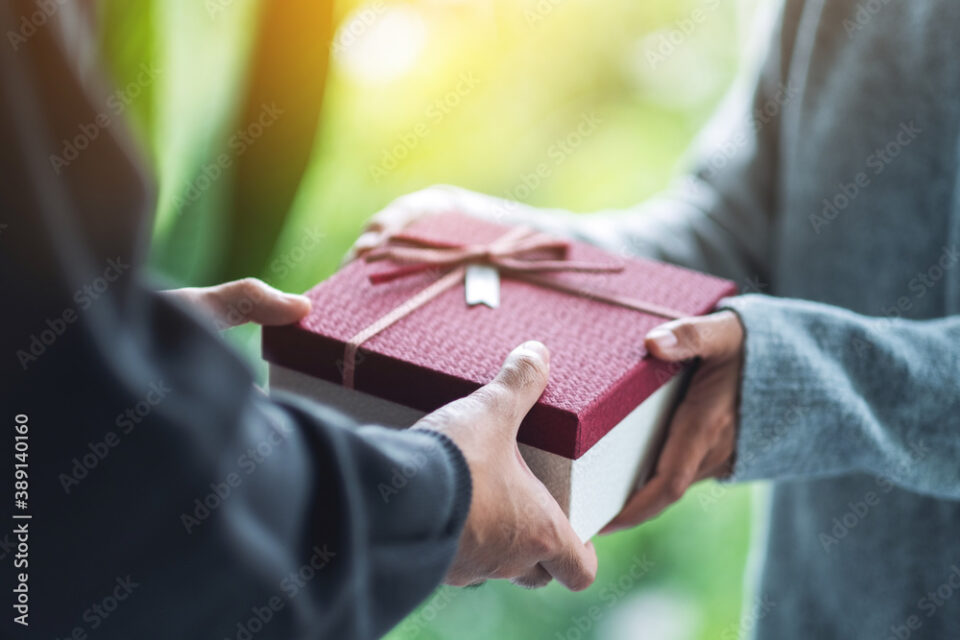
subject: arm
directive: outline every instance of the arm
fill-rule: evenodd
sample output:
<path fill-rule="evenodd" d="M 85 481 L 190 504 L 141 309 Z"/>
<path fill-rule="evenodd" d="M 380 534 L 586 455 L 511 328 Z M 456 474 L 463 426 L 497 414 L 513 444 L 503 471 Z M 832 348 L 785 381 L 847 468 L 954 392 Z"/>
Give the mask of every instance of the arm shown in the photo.
<path fill-rule="evenodd" d="M 578 542 L 557 505 L 516 456 L 515 429 L 546 383 L 546 357 L 529 346 L 514 353 L 496 380 L 475 394 L 432 414 L 418 430 L 402 433 L 354 425 L 337 413 L 287 397 L 273 403 L 256 391 L 246 367 L 172 297 L 151 292 L 140 282 L 149 189 L 118 122 L 104 125 L 110 109 L 79 77 L 52 23 L 30 35 L 18 48 L 0 47 L 0 224 L 0 296 L 6 303 L 0 365 L 4 414 L 28 433 L 30 541 L 29 574 L 32 631 L 52 637 L 79 637 L 103 633 L 110 637 L 376 637 L 400 619 L 444 577 L 459 584 L 499 576 L 536 586 L 555 576 L 574 588 L 585 587 L 596 567 L 592 550 Z M 20 0 L 0 6 L 0 32 L 19 33 L 22 14 L 34 10 L 33 2 Z"/>
<path fill-rule="evenodd" d="M 118 120 L 90 83 L 80 81 L 71 56 L 57 36 L 60 25 L 51 21 L 14 47 L 0 47 L 0 212 L 0 296 L 5 302 L 0 373 L 5 420 L 25 422 L 29 435 L 30 563 L 17 568 L 29 573 L 32 632 L 54 638 L 104 634 L 110 637 L 237 637 L 239 626 L 263 625 L 262 637 L 372 637 L 385 631 L 437 585 L 453 559 L 471 504 L 471 475 L 467 461 L 449 437 L 433 432 L 394 433 L 370 427 L 356 432 L 345 417 L 291 400 L 273 404 L 256 391 L 246 367 L 217 340 L 215 333 L 140 282 L 150 190 Z M 0 6 L 0 32 L 20 34 L 21 16 L 36 9 L 32 2 L 20 1 Z M 385 503 L 378 488 L 396 469 L 419 468 L 400 493 Z M 9 429 L 2 449 L 10 462 L 12 439 Z"/>
<path fill-rule="evenodd" d="M 744 296 L 727 300 L 724 305 L 738 312 L 746 331 L 740 410 L 740 437 L 734 479 L 811 477 L 863 472 L 885 477 L 906 489 L 943 498 L 960 499 L 960 394 L 957 383 L 960 374 L 960 317 L 921 321 L 867 317 L 824 304 L 759 296 Z"/>
<path fill-rule="evenodd" d="M 708 477 L 727 477 L 734 480 L 770 479 L 785 480 L 868 472 L 909 490 L 945 499 L 960 500 L 960 397 L 956 382 L 960 374 L 960 317 L 921 321 L 870 317 L 818 303 L 749 294 L 722 301 L 725 310 L 708 316 L 678 320 L 658 327 L 647 336 L 646 345 L 656 357 L 675 362 L 701 358 L 687 395 L 676 411 L 654 476 L 629 502 L 607 530 L 612 531 L 642 523 L 679 499 L 693 482 Z"/>

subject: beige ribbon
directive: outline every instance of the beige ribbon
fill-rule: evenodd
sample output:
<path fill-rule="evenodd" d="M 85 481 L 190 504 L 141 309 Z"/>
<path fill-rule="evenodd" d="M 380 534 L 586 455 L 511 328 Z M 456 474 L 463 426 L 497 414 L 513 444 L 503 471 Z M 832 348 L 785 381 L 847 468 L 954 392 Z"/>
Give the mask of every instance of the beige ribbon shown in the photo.
<path fill-rule="evenodd" d="M 517 227 L 489 244 L 461 246 L 444 244 L 398 234 L 388 238 L 388 244 L 364 257 L 367 262 L 388 259 L 403 266 L 386 272 L 372 274 L 369 278 L 375 285 L 432 269 L 454 267 L 449 272 L 350 338 L 345 345 L 343 364 L 343 386 L 354 389 L 357 353 L 360 345 L 464 280 L 467 264 L 477 263 L 490 265 L 513 278 L 539 286 L 669 319 L 677 319 L 690 314 L 626 296 L 596 292 L 586 288 L 545 277 L 541 273 L 552 272 L 606 273 L 623 271 L 623 264 L 604 264 L 541 258 L 546 253 L 564 257 L 569 244 L 523 227 Z"/>

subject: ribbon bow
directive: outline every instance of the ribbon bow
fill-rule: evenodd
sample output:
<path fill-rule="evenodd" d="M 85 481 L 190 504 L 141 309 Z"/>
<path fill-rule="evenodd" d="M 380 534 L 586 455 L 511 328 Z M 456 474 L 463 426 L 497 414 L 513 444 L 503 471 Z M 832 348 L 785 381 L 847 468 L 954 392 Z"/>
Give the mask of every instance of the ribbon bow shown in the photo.
<path fill-rule="evenodd" d="M 433 269 L 452 268 L 447 273 L 349 339 L 345 344 L 342 373 L 344 387 L 353 388 L 359 346 L 399 320 L 463 281 L 468 267 L 473 264 L 486 264 L 527 283 L 670 319 L 682 317 L 686 314 L 676 310 L 610 292 L 600 292 L 543 275 L 548 272 L 610 273 L 623 271 L 624 264 L 606 264 L 565 260 L 570 244 L 523 227 L 516 227 L 490 243 L 478 245 L 457 245 L 397 234 L 390 237 L 385 245 L 367 254 L 365 261 L 372 262 L 389 259 L 401 266 L 397 268 L 369 275 L 370 283 L 379 284 Z"/>
<path fill-rule="evenodd" d="M 456 267 L 471 264 L 483 264 L 491 266 L 505 273 L 569 272 L 592 273 L 609 273 L 623 271 L 624 265 L 619 263 L 608 264 L 566 260 L 570 243 L 537 232 L 527 227 L 515 227 L 504 235 L 487 244 L 457 245 L 399 234 L 392 236 L 385 245 L 369 253 L 364 259 L 368 262 L 390 260 L 403 266 L 369 275 L 370 283 L 379 284 L 428 270 Z"/>

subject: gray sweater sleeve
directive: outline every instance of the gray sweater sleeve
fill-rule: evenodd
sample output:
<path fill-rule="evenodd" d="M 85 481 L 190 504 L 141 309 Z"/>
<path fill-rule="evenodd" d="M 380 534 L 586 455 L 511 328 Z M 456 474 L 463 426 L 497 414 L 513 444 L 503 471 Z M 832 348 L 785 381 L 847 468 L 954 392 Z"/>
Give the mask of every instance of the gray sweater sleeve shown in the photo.
<path fill-rule="evenodd" d="M 829 305 L 757 295 L 726 299 L 722 305 L 739 313 L 747 333 L 741 396 L 738 454 L 733 480 L 783 479 L 865 472 L 885 477 L 909 490 L 960 500 L 960 395 L 957 381 L 960 375 L 960 317 L 921 321 L 863 316 Z"/>

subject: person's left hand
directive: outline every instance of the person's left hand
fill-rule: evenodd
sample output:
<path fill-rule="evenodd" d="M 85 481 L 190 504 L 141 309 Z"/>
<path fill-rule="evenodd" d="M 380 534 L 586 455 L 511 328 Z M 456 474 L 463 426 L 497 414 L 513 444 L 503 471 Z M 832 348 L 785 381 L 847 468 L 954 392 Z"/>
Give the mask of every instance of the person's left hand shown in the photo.
<path fill-rule="evenodd" d="M 657 358 L 673 363 L 700 357 L 701 362 L 693 377 L 684 399 L 678 407 L 670 423 L 667 437 L 653 476 L 628 501 L 618 516 L 605 527 L 601 533 L 610 533 L 637 525 L 655 516 L 682 497 L 691 484 L 702 479 L 730 475 L 734 459 L 737 430 L 738 397 L 743 354 L 744 332 L 738 316 L 729 310 L 708 315 L 672 321 L 657 327 L 648 334 L 645 341 L 647 349 Z"/>
<path fill-rule="evenodd" d="M 308 314 L 311 308 L 310 300 L 304 296 L 282 292 L 255 278 L 246 278 L 209 287 L 183 288 L 164 291 L 163 294 L 174 298 L 211 316 L 220 330 L 251 322 L 263 325 L 282 325 L 296 322 Z"/>

